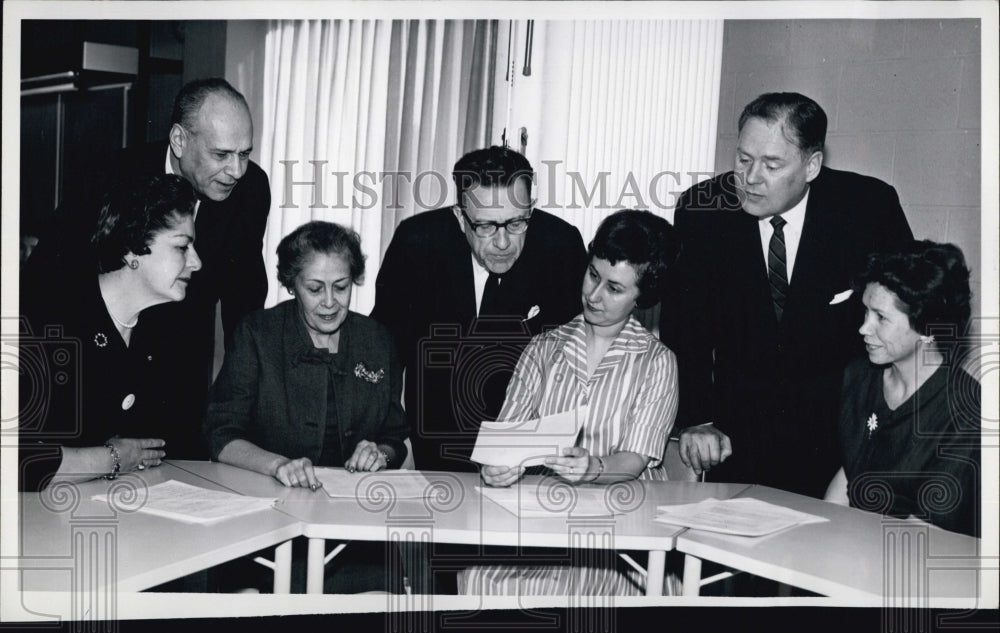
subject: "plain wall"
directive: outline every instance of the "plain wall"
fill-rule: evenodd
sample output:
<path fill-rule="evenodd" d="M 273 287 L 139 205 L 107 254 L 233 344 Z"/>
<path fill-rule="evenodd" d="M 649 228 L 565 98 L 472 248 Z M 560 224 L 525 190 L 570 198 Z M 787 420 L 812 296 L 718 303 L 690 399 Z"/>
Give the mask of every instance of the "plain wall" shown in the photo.
<path fill-rule="evenodd" d="M 829 121 L 825 162 L 829 167 L 868 174 L 895 186 L 915 238 L 956 243 L 964 252 L 972 270 L 973 314 L 979 314 L 981 282 L 981 148 L 980 27 L 978 19 L 956 20 L 729 20 L 725 22 L 716 167 L 719 172 L 731 170 L 737 135 L 737 120 L 743 107 L 762 92 L 797 91 L 815 99 L 826 111 Z"/>

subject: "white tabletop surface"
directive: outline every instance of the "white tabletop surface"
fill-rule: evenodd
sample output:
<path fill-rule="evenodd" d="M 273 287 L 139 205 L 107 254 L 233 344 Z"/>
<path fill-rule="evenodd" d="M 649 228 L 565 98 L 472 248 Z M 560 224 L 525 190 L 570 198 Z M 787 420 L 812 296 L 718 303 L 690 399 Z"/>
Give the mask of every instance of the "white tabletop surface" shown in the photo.
<path fill-rule="evenodd" d="M 172 479 L 214 490 L 224 489 L 168 463 L 158 467 L 122 476 L 116 481 L 97 480 L 78 484 L 51 487 L 41 493 L 20 493 L 19 514 L 21 587 L 23 591 L 74 591 L 84 585 L 101 587 L 116 582 L 118 591 L 140 591 L 282 542 L 301 534 L 300 522 L 284 513 L 269 509 L 207 525 L 193 524 L 143 513 L 118 510 L 105 501 L 91 500 L 92 495 L 114 491 L 127 494 L 144 486 Z"/>
<path fill-rule="evenodd" d="M 743 484 L 712 484 L 681 482 L 630 482 L 602 488 L 611 495 L 609 503 L 621 513 L 605 516 L 576 516 L 572 510 L 547 518 L 520 518 L 481 496 L 474 488 L 482 484 L 478 474 L 420 471 L 436 492 L 430 499 L 393 499 L 391 493 L 393 477 L 407 477 L 407 471 L 355 474 L 363 502 L 355 498 L 332 498 L 322 491 L 285 487 L 272 478 L 222 464 L 202 462 L 174 462 L 178 466 L 231 490 L 249 495 L 280 498 L 278 510 L 303 521 L 303 534 L 308 537 L 347 540 L 389 540 L 401 532 L 423 532 L 430 541 L 444 543 L 550 547 L 583 547 L 623 550 L 670 550 L 682 528 L 655 522 L 656 505 L 668 503 L 690 503 L 710 497 L 729 498 L 748 488 Z M 535 495 L 540 477 L 527 477 L 522 492 Z M 564 499 L 553 496 L 552 507 L 564 507 Z M 554 492 L 571 495 L 573 487 L 567 485 Z"/>
<path fill-rule="evenodd" d="M 895 519 L 763 486 L 754 486 L 737 496 L 753 498 L 826 518 L 827 522 L 802 525 L 764 537 L 753 538 L 730 536 L 691 529 L 677 537 L 677 550 L 828 596 L 852 599 L 868 604 L 882 604 L 888 599 L 896 603 L 902 598 L 909 601 L 896 606 L 929 606 L 921 600 L 943 598 L 975 598 L 978 592 L 979 539 L 943 530 L 920 521 Z"/>

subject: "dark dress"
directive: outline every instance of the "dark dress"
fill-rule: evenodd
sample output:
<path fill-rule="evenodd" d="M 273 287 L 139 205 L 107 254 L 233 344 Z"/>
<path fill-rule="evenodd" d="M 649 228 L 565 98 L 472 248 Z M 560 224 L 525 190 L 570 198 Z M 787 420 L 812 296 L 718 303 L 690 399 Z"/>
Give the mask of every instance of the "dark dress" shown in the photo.
<path fill-rule="evenodd" d="M 29 301 L 22 304 L 19 393 L 20 397 L 19 442 L 20 489 L 34 492 L 45 486 L 62 461 L 61 446 L 82 447 L 102 446 L 110 437 L 165 439 L 168 457 L 171 447 L 168 421 L 163 418 L 171 396 L 164 383 L 163 351 L 156 333 L 142 317 L 126 346 L 109 315 L 101 295 L 96 275 L 60 285 L 59 301 Z"/>
<path fill-rule="evenodd" d="M 981 388 L 978 382 L 961 368 L 942 366 L 908 399 L 894 410 L 889 409 L 883 395 L 882 377 L 885 367 L 872 365 L 866 358 L 849 364 L 845 372 L 839 427 L 839 439 L 851 506 L 897 517 L 914 516 L 949 530 L 979 537 Z"/>

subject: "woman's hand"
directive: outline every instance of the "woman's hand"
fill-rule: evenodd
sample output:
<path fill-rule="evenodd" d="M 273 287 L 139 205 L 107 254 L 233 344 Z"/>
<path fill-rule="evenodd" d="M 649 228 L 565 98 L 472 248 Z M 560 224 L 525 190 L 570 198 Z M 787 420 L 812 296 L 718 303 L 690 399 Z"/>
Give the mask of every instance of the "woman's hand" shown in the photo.
<path fill-rule="evenodd" d="M 561 457 L 553 456 L 545 458 L 545 465 L 555 472 L 559 476 L 572 483 L 582 483 L 591 481 L 596 478 L 593 474 L 589 474 L 591 459 L 588 451 L 581 447 L 571 447 L 563 449 Z"/>
<path fill-rule="evenodd" d="M 308 487 L 313 490 L 323 486 L 316 477 L 313 466 L 310 459 L 305 457 L 294 459 L 282 458 L 275 465 L 272 475 L 285 486 L 294 487 Z"/>
<path fill-rule="evenodd" d="M 361 440 L 356 447 L 354 452 L 345 464 L 345 469 L 351 472 L 361 471 L 364 472 L 373 472 L 387 468 L 388 464 L 388 456 L 376 443 L 365 440 Z"/>
<path fill-rule="evenodd" d="M 154 438 L 145 438 L 139 439 L 114 437 L 108 441 L 118 452 L 120 467 L 120 472 L 130 472 L 142 470 L 148 467 L 160 466 L 165 455 L 165 451 L 161 450 L 165 445 L 165 440 Z"/>
<path fill-rule="evenodd" d="M 494 487 L 508 487 L 519 480 L 523 475 L 526 469 L 522 466 L 511 468 L 507 466 L 491 465 L 486 465 L 481 468 L 481 474 L 484 481 L 487 485 Z"/>

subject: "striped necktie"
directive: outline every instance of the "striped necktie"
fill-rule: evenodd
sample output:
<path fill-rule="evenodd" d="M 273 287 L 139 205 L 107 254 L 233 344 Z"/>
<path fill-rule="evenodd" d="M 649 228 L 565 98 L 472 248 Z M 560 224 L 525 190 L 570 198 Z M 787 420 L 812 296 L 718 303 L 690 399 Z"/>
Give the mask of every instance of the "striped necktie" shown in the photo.
<path fill-rule="evenodd" d="M 775 314 L 778 321 L 781 322 L 788 290 L 788 284 L 786 258 L 786 252 L 783 228 L 787 222 L 778 215 L 769 220 L 774 230 L 768 246 L 768 276 Z"/>

